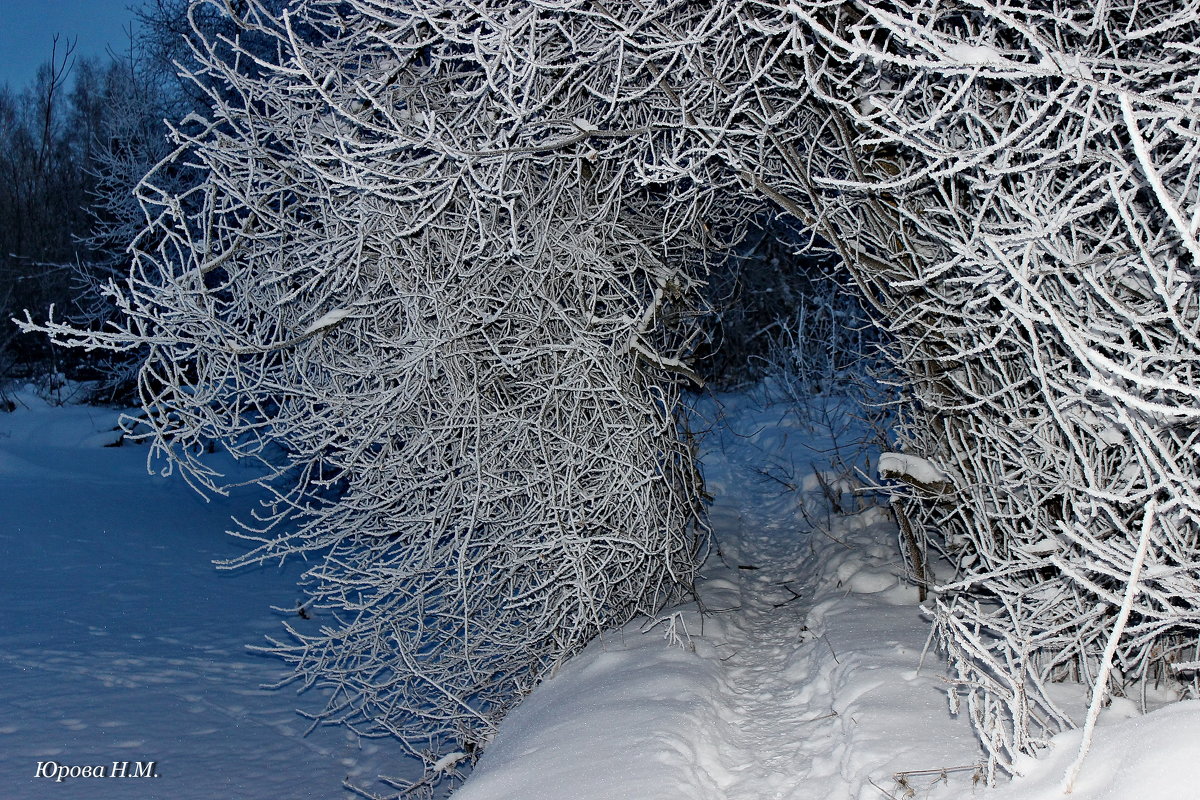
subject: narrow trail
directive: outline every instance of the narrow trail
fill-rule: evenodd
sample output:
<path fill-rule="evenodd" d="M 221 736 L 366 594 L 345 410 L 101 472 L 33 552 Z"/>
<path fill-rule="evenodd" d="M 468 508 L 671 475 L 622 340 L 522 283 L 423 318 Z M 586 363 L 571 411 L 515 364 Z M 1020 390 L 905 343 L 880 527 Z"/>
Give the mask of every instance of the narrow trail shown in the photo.
<path fill-rule="evenodd" d="M 730 655 L 725 662 L 724 693 L 720 699 L 731 733 L 722 759 L 733 780 L 723 788 L 729 800 L 796 797 L 804 778 L 813 772 L 813 744 L 827 740 L 831 716 L 813 709 L 809 692 L 797 691 L 804 687 L 803 678 L 809 667 L 812 643 L 807 634 L 804 611 L 794 597 L 779 593 L 779 586 L 768 573 L 743 580 L 743 606 L 732 614 L 724 630 Z M 790 601 L 791 610 L 783 611 L 787 606 L 775 606 Z"/>
<path fill-rule="evenodd" d="M 889 794 L 906 796 L 913 783 L 898 770 L 906 749 L 913 759 L 903 766 L 936 769 L 971 765 L 974 744 L 964 723 L 959 741 L 878 742 L 887 725 L 872 734 L 872 721 L 908 712 L 915 721 L 946 715 L 940 665 L 918 674 L 920 644 L 928 632 L 913 588 L 906 583 L 895 543 L 895 528 L 884 508 L 868 505 L 853 514 L 833 514 L 812 466 L 806 478 L 790 488 L 769 480 L 756 481 L 744 449 L 705 455 L 707 478 L 717 498 L 710 516 L 721 557 L 708 563 L 699 591 L 710 614 L 704 636 L 719 643 L 721 693 L 715 701 L 723 723 L 717 763 L 705 767 L 725 800 L 886 800 Z M 964 764 L 921 763 L 920 744 L 942 752 L 963 751 Z M 940 733 L 946 725 L 927 728 Z"/>
<path fill-rule="evenodd" d="M 729 780 L 721 787 L 727 800 L 776 800 L 813 796 L 806 785 L 814 771 L 814 752 L 835 748 L 834 713 L 821 705 L 820 677 L 812 674 L 816 642 L 807 626 L 812 602 L 811 566 L 812 553 L 805 523 L 782 510 L 778 487 L 751 486 L 736 494 L 727 494 L 712 511 L 711 521 L 721 549 L 720 565 L 713 564 L 700 588 L 702 599 L 718 619 L 723 643 L 721 712 L 730 732 L 721 751 L 722 770 Z"/>

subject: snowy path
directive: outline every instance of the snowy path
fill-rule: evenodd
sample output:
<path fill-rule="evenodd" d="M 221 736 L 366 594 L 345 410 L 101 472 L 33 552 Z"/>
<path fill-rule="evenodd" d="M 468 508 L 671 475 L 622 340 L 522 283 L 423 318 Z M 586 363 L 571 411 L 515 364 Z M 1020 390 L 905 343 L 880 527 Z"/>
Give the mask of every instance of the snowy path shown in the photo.
<path fill-rule="evenodd" d="M 725 663 L 724 692 L 721 698 L 728 732 L 725 745 L 718 752 L 727 781 L 721 788 L 729 800 L 787 797 L 799 778 L 813 772 L 814 749 L 828 739 L 828 714 L 814 712 L 804 696 L 797 692 L 796 672 L 807 667 L 808 657 L 803 613 L 779 613 L 761 598 L 778 598 L 778 603 L 793 599 L 779 594 L 774 583 L 755 575 L 755 585 L 743 589 L 746 603 L 724 627 L 729 654 Z"/>
<path fill-rule="evenodd" d="M 719 697 L 728 732 L 724 746 L 718 749 L 722 770 L 729 778 L 721 788 L 730 800 L 745 798 L 784 798 L 800 777 L 812 772 L 814 746 L 827 738 L 828 712 L 814 711 L 798 689 L 797 673 L 808 673 L 812 640 L 807 631 L 807 608 L 801 574 L 805 558 L 805 540 L 778 529 L 779 522 L 759 519 L 754 503 L 740 508 L 717 506 L 712 520 L 722 543 L 722 554 L 732 567 L 715 567 L 701 586 L 701 594 L 720 627 L 724 690 Z"/>
<path fill-rule="evenodd" d="M 741 461 L 756 451 L 711 452 L 706 460 L 708 479 L 718 497 L 711 516 L 724 565 L 712 564 L 700 590 L 709 608 L 728 601 L 731 611 L 719 613 L 724 691 L 719 699 L 730 733 L 720 751 L 722 768 L 731 778 L 721 791 L 730 800 L 883 797 L 899 787 L 896 773 L 903 769 L 970 767 L 976 760 L 976 744 L 965 724 L 946 726 L 947 710 L 938 662 L 920 675 L 916 671 L 921 640 L 928 630 L 920 615 L 915 591 L 900 582 L 903 569 L 895 553 L 894 529 L 884 509 L 872 506 L 854 514 L 825 513 L 812 520 L 813 510 L 829 512 L 814 474 L 800 476 L 798 488 L 785 491 L 775 482 L 746 482 L 753 465 Z M 871 731 L 890 714 L 901 714 L 927 734 L 902 741 L 881 740 Z M 877 733 L 891 736 L 893 728 L 885 723 Z M 948 753 L 960 756 L 947 764 Z"/>
<path fill-rule="evenodd" d="M 923 798 L 934 783 L 969 795 L 979 749 L 966 721 L 949 718 L 940 663 L 916 673 L 927 629 L 912 588 L 902 584 L 892 525 L 885 510 L 874 506 L 853 514 L 832 513 L 808 464 L 801 464 L 794 488 L 754 477 L 765 453 L 783 451 L 810 437 L 774 412 L 759 416 L 744 409 L 738 430 L 711 444 L 704 461 L 706 480 L 717 499 L 710 515 L 721 553 L 710 558 L 698 587 L 706 615 L 685 606 L 673 619 L 677 630 L 687 627 L 686 648 L 631 630 L 594 644 L 514 712 L 456 800 L 545 799 L 611 800 L 648 798 L 704 800 L 886 800 L 886 791 L 904 797 L 909 785 Z M 897 776 L 900 770 L 935 770 L 930 776 Z M 580 759 L 610 764 L 579 770 Z M 941 780 L 940 769 L 966 767 Z"/>

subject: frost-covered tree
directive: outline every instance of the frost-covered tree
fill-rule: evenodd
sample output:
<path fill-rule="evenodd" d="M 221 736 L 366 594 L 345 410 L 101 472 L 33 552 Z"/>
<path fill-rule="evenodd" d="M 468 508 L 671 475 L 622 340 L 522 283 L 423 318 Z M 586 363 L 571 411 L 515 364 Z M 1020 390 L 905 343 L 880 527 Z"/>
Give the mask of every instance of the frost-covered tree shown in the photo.
<path fill-rule="evenodd" d="M 602 65 L 579 64 L 557 16 L 537 7 L 499 4 L 493 21 L 467 6 L 313 3 L 276 15 L 251 2 L 235 20 L 254 47 L 235 37 L 200 37 L 193 70 L 196 85 L 209 93 L 213 111 L 178 124 L 176 162 L 196 167 L 201 178 L 181 192 L 150 175 L 138 190 L 148 225 L 134 244 L 132 276 L 112 293 L 127 318 L 121 330 L 95 336 L 103 344 L 149 348 L 139 384 L 157 445 L 201 487 L 220 490 L 222 479 L 195 457 L 208 439 L 261 464 L 272 498 L 241 533 L 256 543 L 243 563 L 300 553 L 314 560 L 303 580 L 323 625 L 270 648 L 294 664 L 297 678 L 332 690 L 323 720 L 343 722 L 366 734 L 393 733 L 423 756 L 484 743 L 501 713 L 530 686 L 603 629 L 655 610 L 688 590 L 702 545 L 690 444 L 673 417 L 676 373 L 688 373 L 681 316 L 693 277 L 680 270 L 683 254 L 704 247 L 699 221 L 656 214 L 664 188 L 637 179 L 639 160 L 598 157 L 590 143 L 603 110 L 585 83 Z M 510 63 L 518 46 L 541 48 L 558 67 L 522 70 Z M 548 112 L 545 100 L 577 80 L 573 113 Z M 594 34 L 585 18 L 570 20 L 582 39 Z M 646 67 L 636 79 L 652 84 L 658 73 Z"/>
<path fill-rule="evenodd" d="M 110 281 L 123 279 L 128 272 L 128 248 L 145 225 L 145 217 L 133 189 L 175 149 L 166 136 L 166 119 L 181 116 L 186 104 L 155 62 L 147 56 L 145 44 L 132 39 L 127 53 L 104 64 L 83 61 L 75 93 L 85 123 L 83 138 L 88 146 L 88 158 L 79 168 L 88 178 L 86 207 L 91 227 L 74 233 L 83 255 L 73 265 L 76 279 L 72 318 L 76 325 L 94 328 L 102 326 L 118 312 L 103 292 Z M 92 397 L 98 401 L 131 400 L 135 395 L 141 348 L 96 363 Z M 175 188 L 183 186 L 191 169 L 185 164 L 170 162 L 157 169 L 156 178 L 160 184 Z"/>
<path fill-rule="evenodd" d="M 928 525 L 959 565 L 936 605 L 935 620 L 993 765 L 1010 769 L 1013 753 L 1034 750 L 1077 709 L 1057 709 L 1044 688 L 1051 680 L 1080 679 L 1094 688 L 1086 726 L 1109 695 L 1163 683 L 1194 694 L 1200 602 L 1196 367 L 1199 341 L 1197 155 L 1198 10 L 1195 3 L 1107 3 L 1087 9 L 1022 2 L 955 5 L 917 2 L 880 5 L 863 14 L 812 9 L 798 14 L 829 49 L 824 63 L 807 55 L 807 73 L 832 107 L 833 126 L 848 125 L 857 139 L 842 173 L 827 171 L 818 184 L 865 193 L 863 207 L 844 216 L 862 222 L 847 259 L 898 335 L 912 394 L 904 445 L 942 469 L 944 480 L 913 487 L 920 499 L 911 525 Z M 834 222 L 849 234 L 853 222 Z"/>
<path fill-rule="evenodd" d="M 304 680 L 334 687 L 326 718 L 399 734 L 417 751 L 484 739 L 511 700 L 602 628 L 657 606 L 687 587 L 699 552 L 691 452 L 671 413 L 694 331 L 689 304 L 711 252 L 733 238 L 740 221 L 769 207 L 814 231 L 810 248 L 838 254 L 894 337 L 908 400 L 902 447 L 929 466 L 896 505 L 904 530 L 949 552 L 959 567 L 935 602 L 935 622 L 994 766 L 1006 767 L 1069 721 L 1044 691 L 1047 681 L 1076 676 L 1095 687 L 1093 709 L 1110 693 L 1159 679 L 1194 692 L 1197 655 L 1197 255 L 1197 4 L 1107 1 L 1087 8 L 1040 2 L 686 2 L 298 0 L 279 9 L 206 0 L 192 9 L 225 15 L 232 29 L 197 37 L 193 78 L 212 108 L 177 125 L 178 158 L 204 176 L 185 191 L 165 190 L 152 173 L 139 189 L 147 219 L 128 282 L 113 293 L 128 319 L 123 328 L 75 339 L 86 346 L 150 346 L 141 389 L 162 449 L 204 487 L 220 483 L 192 454 L 200 441 L 215 437 L 244 458 L 261 458 L 275 498 L 243 532 L 259 543 L 247 561 L 300 552 L 315 558 L 306 585 L 337 621 L 276 647 Z"/>
<path fill-rule="evenodd" d="M 0 286 L 0 384 L 19 377 L 28 380 L 48 375 L 59 378 L 62 355 L 49 347 L 43 337 L 19 337 L 10 319 L 23 308 L 70 302 L 70 264 L 76 256 L 73 234 L 84 228 L 82 205 L 88 181 L 79 171 L 86 159 L 86 137 L 78 135 L 76 107 L 71 89 L 75 64 L 73 43 L 55 40 L 48 61 L 41 65 L 31 83 L 18 92 L 0 85 Z"/>

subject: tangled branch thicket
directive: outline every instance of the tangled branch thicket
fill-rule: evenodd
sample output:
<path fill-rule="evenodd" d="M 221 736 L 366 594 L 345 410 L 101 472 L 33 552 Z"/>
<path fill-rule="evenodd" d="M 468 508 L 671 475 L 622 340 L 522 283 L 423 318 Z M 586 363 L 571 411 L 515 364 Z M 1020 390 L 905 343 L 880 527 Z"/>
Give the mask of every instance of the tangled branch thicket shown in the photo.
<path fill-rule="evenodd" d="M 1089 729 L 1106 697 L 1159 683 L 1195 695 L 1200 601 L 1198 534 L 1200 302 L 1197 278 L 1200 172 L 1200 55 L 1194 46 L 1200 22 L 1196 3 L 1106 3 L 1083 11 L 1024 3 L 979 4 L 952 14 L 932 3 L 873 10 L 867 34 L 853 15 L 807 16 L 840 63 L 880 63 L 866 93 L 861 72 L 823 90 L 863 138 L 846 178 L 874 185 L 863 218 L 890 234 L 870 241 L 869 251 L 889 267 L 849 258 L 861 281 L 881 303 L 900 341 L 912 399 L 904 444 L 943 467 L 949 484 L 914 500 L 914 510 L 957 561 L 959 571 L 936 604 L 935 622 L 994 769 L 1011 770 L 1015 753 L 1037 751 L 1049 733 L 1083 721 L 1082 709 L 1058 709 L 1045 689 L 1052 680 L 1078 679 L 1094 688 L 1085 724 Z"/>
<path fill-rule="evenodd" d="M 178 125 L 179 159 L 199 164 L 206 178 L 187 192 L 157 192 L 153 173 L 139 190 L 148 215 L 128 285 L 115 293 L 130 321 L 124 329 L 75 338 L 87 346 L 151 345 L 141 387 L 163 448 L 208 486 L 218 479 L 189 454 L 210 436 L 292 478 L 267 510 L 250 560 L 301 551 L 321 555 L 306 580 L 318 603 L 337 609 L 338 623 L 277 648 L 304 679 L 336 687 L 327 717 L 396 733 L 417 750 L 435 752 L 449 740 L 482 741 L 514 698 L 603 627 L 654 608 L 688 587 L 699 548 L 692 454 L 672 415 L 695 328 L 689 303 L 708 257 L 764 207 L 798 219 L 843 260 L 894 338 L 908 397 L 902 446 L 942 468 L 946 481 L 911 489 L 901 508 L 959 567 L 937 601 L 934 620 L 995 770 L 1069 722 L 1045 692 L 1047 682 L 1075 676 L 1095 687 L 1094 709 L 1108 693 L 1159 680 L 1195 694 L 1198 638 L 1198 336 L 1200 9 L 1195 2 L 1103 2 L 1085 7 L 1020 0 L 829 2 L 502 0 L 296 0 L 276 14 L 259 2 L 204 2 L 236 20 L 243 35 L 200 38 L 193 76 L 211 95 L 213 114 Z M 280 444 L 282 467 L 265 454 Z"/>
<path fill-rule="evenodd" d="M 510 26 L 524 22 L 549 59 L 568 64 L 576 53 L 537 9 L 509 8 L 486 37 L 476 24 L 367 4 L 345 21 L 343 3 L 310 3 L 278 18 L 254 4 L 239 21 L 247 40 L 212 39 L 196 55 L 195 80 L 210 91 L 213 115 L 177 125 L 178 159 L 199 168 L 204 180 L 183 192 L 163 191 L 152 173 L 138 190 L 150 223 L 135 243 L 132 280 L 117 297 L 129 326 L 98 337 L 101 344 L 150 346 L 140 385 L 158 447 L 203 488 L 219 489 L 221 479 L 197 455 L 214 439 L 245 460 L 260 459 L 272 500 L 240 532 L 256 546 L 239 564 L 304 553 L 317 558 L 303 580 L 316 608 L 333 609 L 333 621 L 268 648 L 293 663 L 298 679 L 333 689 L 323 720 L 343 722 L 366 734 L 392 733 L 433 762 L 447 746 L 483 744 L 502 712 L 540 678 L 602 630 L 662 607 L 688 590 L 704 544 L 690 440 L 673 418 L 678 388 L 662 372 L 689 372 L 677 354 L 687 348 L 686 303 L 694 279 L 679 269 L 685 253 L 703 248 L 703 230 L 693 220 L 647 215 L 648 202 L 630 203 L 637 160 L 588 157 L 583 122 L 556 118 L 526 129 L 561 78 L 552 70 L 498 69 L 497 59 L 511 59 Z"/>

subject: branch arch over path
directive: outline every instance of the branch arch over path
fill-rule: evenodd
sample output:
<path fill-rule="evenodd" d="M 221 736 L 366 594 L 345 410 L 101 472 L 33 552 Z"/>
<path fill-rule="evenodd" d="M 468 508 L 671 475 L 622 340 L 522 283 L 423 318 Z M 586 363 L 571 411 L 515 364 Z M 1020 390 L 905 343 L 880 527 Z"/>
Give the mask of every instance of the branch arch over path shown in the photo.
<path fill-rule="evenodd" d="M 258 544 L 247 560 L 300 552 L 317 555 L 306 586 L 317 602 L 338 609 L 339 626 L 276 647 L 304 680 L 335 687 L 327 718 L 398 736 L 432 757 L 451 742 L 482 743 L 511 702 L 601 629 L 686 593 L 703 547 L 698 488 L 687 437 L 673 414 L 696 332 L 690 313 L 698 284 L 747 219 L 766 206 L 795 217 L 836 250 L 895 339 L 907 397 L 899 447 L 938 466 L 951 480 L 936 492 L 915 486 L 902 490 L 901 513 L 960 566 L 933 609 L 936 627 L 995 768 L 1035 749 L 1068 721 L 1043 688 L 1063 676 L 1097 683 L 1096 699 L 1158 679 L 1197 691 L 1200 298 L 1198 294 L 1200 13 L 1195 2 L 1106 2 L 1084 10 L 1037 2 L 687 2 L 299 0 L 278 4 L 205 1 L 195 5 L 195 80 L 211 97 L 212 113 L 176 124 L 177 159 L 199 165 L 201 180 L 184 192 L 159 191 L 152 173 L 138 190 L 148 216 L 128 284 L 112 291 L 128 318 L 124 330 L 85 334 L 50 325 L 61 337 L 85 346 L 150 347 L 141 385 L 159 445 L 204 488 L 221 485 L 189 455 L 210 437 L 263 465 L 279 494 L 243 532 Z"/>

